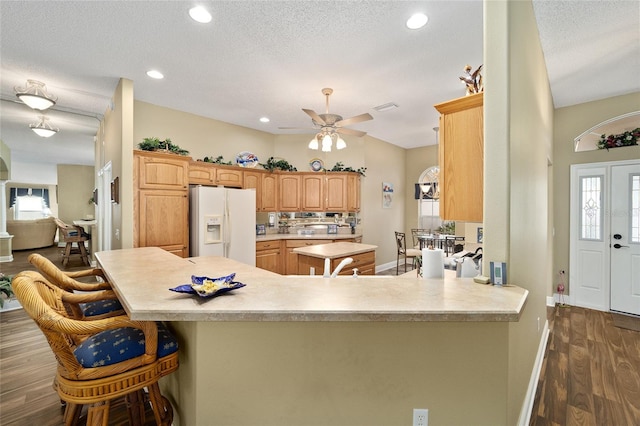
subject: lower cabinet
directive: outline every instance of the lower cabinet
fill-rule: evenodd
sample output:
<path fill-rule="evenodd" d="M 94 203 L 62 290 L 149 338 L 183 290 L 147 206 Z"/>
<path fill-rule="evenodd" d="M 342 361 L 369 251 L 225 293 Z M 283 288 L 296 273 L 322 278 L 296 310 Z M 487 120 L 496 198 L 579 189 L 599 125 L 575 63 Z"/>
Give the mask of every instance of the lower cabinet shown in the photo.
<path fill-rule="evenodd" d="M 296 248 L 315 245 L 332 243 L 332 240 L 319 240 L 283 240 L 285 243 L 285 270 L 284 274 L 289 275 L 294 275 L 298 274 L 298 254 L 293 252 L 293 249 Z M 316 274 L 322 274 L 323 271 L 317 271 Z"/>
<path fill-rule="evenodd" d="M 345 275 L 352 275 L 354 267 L 358 269 L 358 275 L 375 275 L 375 251 L 371 251 L 354 255 L 344 256 L 331 259 L 331 271 L 334 271 L 341 261 L 348 257 L 352 258 L 353 262 L 345 266 L 339 273 L 340 276 Z M 298 255 L 298 275 L 310 275 L 310 268 L 314 268 L 316 275 L 322 274 L 324 267 L 324 259 L 305 255 Z"/>
<path fill-rule="evenodd" d="M 256 242 L 256 267 L 280 274 L 284 273 L 283 272 L 282 240 L 272 240 L 268 241 L 260 241 Z"/>

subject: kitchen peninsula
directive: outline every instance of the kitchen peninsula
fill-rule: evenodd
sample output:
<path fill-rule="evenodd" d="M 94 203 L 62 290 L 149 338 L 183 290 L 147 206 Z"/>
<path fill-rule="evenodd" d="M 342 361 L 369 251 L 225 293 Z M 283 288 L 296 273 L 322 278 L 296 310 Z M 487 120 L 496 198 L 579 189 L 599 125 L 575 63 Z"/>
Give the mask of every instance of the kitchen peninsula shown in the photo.
<path fill-rule="evenodd" d="M 175 425 L 242 424 L 350 425 L 355 424 L 384 425 L 409 423 L 413 407 L 428 407 L 433 424 L 505 424 L 507 416 L 507 359 L 510 324 L 519 320 L 529 292 L 516 286 L 502 288 L 477 284 L 470 279 L 434 280 L 384 276 L 351 278 L 286 277 L 220 257 L 180 258 L 158 248 L 153 247 L 99 252 L 95 256 L 132 319 L 169 321 L 180 342 L 180 369 L 162 380 L 163 391 L 175 407 Z M 171 292 L 167 289 L 189 282 L 191 275 L 222 276 L 233 272 L 247 286 L 213 299 Z"/>

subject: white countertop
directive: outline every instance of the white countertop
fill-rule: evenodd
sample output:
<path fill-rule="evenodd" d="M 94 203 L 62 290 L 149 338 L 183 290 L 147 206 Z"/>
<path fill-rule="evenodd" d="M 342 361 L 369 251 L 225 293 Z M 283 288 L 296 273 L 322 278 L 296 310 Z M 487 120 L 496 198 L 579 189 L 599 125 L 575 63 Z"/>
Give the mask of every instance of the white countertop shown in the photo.
<path fill-rule="evenodd" d="M 304 255 L 317 258 L 327 258 L 332 259 L 349 256 L 376 250 L 377 246 L 373 245 L 359 243 L 345 242 L 337 242 L 333 243 L 330 243 L 304 247 L 294 248 L 292 251 L 300 255 Z"/>
<path fill-rule="evenodd" d="M 518 287 L 499 287 L 477 284 L 471 279 L 422 279 L 414 277 L 375 276 L 325 278 L 319 277 L 283 276 L 221 257 L 180 258 L 159 248 L 150 247 L 99 252 L 95 255 L 132 320 L 200 321 L 518 321 L 529 291 Z M 237 272 L 235 279 L 247 286 L 207 300 L 195 295 L 172 292 L 169 288 L 190 283 L 190 275 L 217 277 L 226 275 Z"/>

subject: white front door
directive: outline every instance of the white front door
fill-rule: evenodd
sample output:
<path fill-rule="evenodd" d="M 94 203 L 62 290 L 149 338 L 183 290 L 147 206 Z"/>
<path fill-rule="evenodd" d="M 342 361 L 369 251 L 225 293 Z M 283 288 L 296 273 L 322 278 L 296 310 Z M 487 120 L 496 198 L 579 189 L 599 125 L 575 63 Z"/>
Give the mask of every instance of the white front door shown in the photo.
<path fill-rule="evenodd" d="M 611 230 L 610 234 L 611 284 L 611 310 L 640 315 L 640 164 L 616 166 L 611 167 Z"/>
<path fill-rule="evenodd" d="M 605 213 L 608 191 L 607 167 L 594 165 L 586 166 L 572 166 L 571 201 L 571 246 L 570 273 L 569 277 L 571 302 L 578 306 L 604 311 L 609 310 L 609 257 L 608 236 L 606 230 L 608 226 L 608 217 Z"/>

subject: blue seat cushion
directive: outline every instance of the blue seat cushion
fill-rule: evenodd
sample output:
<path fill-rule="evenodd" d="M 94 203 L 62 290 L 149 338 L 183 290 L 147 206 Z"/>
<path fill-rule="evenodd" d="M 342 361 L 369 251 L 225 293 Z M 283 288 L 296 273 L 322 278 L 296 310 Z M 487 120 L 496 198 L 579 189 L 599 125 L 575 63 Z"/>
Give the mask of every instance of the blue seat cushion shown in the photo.
<path fill-rule="evenodd" d="M 90 302 L 82 304 L 80 306 L 83 312 L 86 317 L 90 317 L 109 313 L 124 309 L 121 304 L 118 300 L 99 300 L 101 301 Z"/>
<path fill-rule="evenodd" d="M 103 331 L 89 338 L 83 342 L 74 350 L 74 354 L 79 363 L 86 368 L 100 367 L 114 364 L 143 355 L 145 351 L 145 343 L 143 331 L 130 327 L 125 327 L 116 329 Z M 158 322 L 158 334 L 157 357 L 160 358 L 178 351 L 178 344 L 176 339 L 169 331 L 164 324 Z"/>

